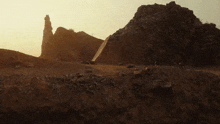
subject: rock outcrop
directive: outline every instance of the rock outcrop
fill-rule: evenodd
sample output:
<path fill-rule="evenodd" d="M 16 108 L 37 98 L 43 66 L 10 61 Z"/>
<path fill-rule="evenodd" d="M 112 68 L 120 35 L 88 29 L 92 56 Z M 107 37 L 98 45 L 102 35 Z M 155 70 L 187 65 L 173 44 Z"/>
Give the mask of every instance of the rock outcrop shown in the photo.
<path fill-rule="evenodd" d="M 48 26 L 47 21 L 45 21 L 44 38 L 42 46 L 42 52 L 41 57 L 43 58 L 60 61 L 78 62 L 85 61 L 91 61 L 93 57 L 102 43 L 104 41 L 103 40 L 95 38 L 96 37 L 91 36 L 84 32 L 74 32 L 72 29 L 68 30 L 62 27 L 57 28 L 57 29 L 54 34 L 54 35 L 49 32 L 50 26 Z"/>
<path fill-rule="evenodd" d="M 202 24 L 198 18 L 193 14 L 193 11 L 178 5 L 174 2 L 170 2 L 169 4 L 165 5 L 160 5 L 156 4 L 152 5 L 143 5 L 139 7 L 134 17 L 124 28 L 120 29 L 110 36 L 105 47 L 100 55 L 93 60 L 99 63 L 116 64 L 120 63 L 124 63 L 145 64 L 145 65 L 158 63 L 156 64 L 161 65 L 172 65 L 180 63 L 180 62 L 189 65 L 193 65 L 197 66 L 206 65 L 219 64 L 220 48 L 220 30 L 216 28 L 214 24 Z"/>

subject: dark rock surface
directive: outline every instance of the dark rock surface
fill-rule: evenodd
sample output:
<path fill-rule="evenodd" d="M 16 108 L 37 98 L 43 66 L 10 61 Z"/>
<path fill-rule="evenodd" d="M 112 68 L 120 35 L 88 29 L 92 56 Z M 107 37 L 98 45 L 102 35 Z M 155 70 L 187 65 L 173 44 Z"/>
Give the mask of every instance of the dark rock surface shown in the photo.
<path fill-rule="evenodd" d="M 158 124 L 165 123 L 170 124 L 179 123 L 183 124 L 194 123 L 219 123 L 220 109 L 220 77 L 210 73 L 182 69 L 173 67 L 147 67 L 149 68 L 139 70 L 139 74 L 133 74 L 131 70 L 122 76 L 110 77 L 101 76 L 94 74 L 83 74 L 79 73 L 70 75 L 56 76 L 35 77 L 22 75 L 0 76 L 0 95 L 1 101 L 0 112 L 0 123 L 31 123 L 42 124 L 75 123 L 79 124 L 88 123 L 106 124 L 113 123 L 115 124 L 120 123 L 128 123 L 143 124 L 141 123 Z"/>
<path fill-rule="evenodd" d="M 87 61 L 91 61 L 93 57 L 97 51 L 103 40 L 95 38 L 95 37 L 89 35 L 84 32 L 77 32 L 77 33 L 70 29 L 71 30 L 68 30 L 62 27 L 57 28 L 56 33 L 55 31 L 54 35 L 50 33 L 49 34 L 47 33 L 50 28 L 51 30 L 51 26 L 48 26 L 48 19 L 46 19 L 47 17 L 45 19 L 44 40 L 43 38 L 42 49 L 42 53 L 40 57 L 42 58 L 60 61 L 76 62 Z"/>
<path fill-rule="evenodd" d="M 124 28 L 120 29 L 110 36 L 106 45 L 102 52 L 96 60 L 99 63 L 115 64 L 119 63 L 123 63 L 127 64 L 131 63 L 138 64 L 145 64 L 145 65 L 157 63 L 157 65 L 178 65 L 180 62 L 186 65 L 200 66 L 207 65 L 219 65 L 220 47 L 220 30 L 215 27 L 215 24 L 202 24 L 198 18 L 194 15 L 192 11 L 187 8 L 182 7 L 178 5 L 171 1 L 168 5 L 160 5 L 156 4 L 152 5 L 143 5 L 139 7 L 134 17 L 130 21 Z"/>

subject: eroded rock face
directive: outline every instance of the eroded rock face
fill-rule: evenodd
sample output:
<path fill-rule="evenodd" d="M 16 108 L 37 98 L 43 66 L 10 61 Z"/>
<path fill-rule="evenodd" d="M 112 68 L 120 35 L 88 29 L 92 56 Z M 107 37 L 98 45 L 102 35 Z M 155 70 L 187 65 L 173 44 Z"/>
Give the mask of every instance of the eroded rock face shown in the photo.
<path fill-rule="evenodd" d="M 104 63 L 113 64 L 121 63 L 148 64 L 169 65 L 173 65 L 181 62 L 185 64 L 196 65 L 202 65 L 217 64 L 215 59 L 219 51 L 220 30 L 216 28 L 214 24 L 202 24 L 198 18 L 193 14 L 193 11 L 175 4 L 175 2 L 172 2 L 166 5 L 160 5 L 156 4 L 152 5 L 144 5 L 139 7 L 134 17 L 124 28 L 120 29 L 110 36 L 105 47 L 99 57 L 95 60 L 100 63 Z M 207 46 L 209 43 L 211 50 Z M 214 60 L 209 62 L 204 60 Z M 216 53 L 213 55 L 210 53 Z"/>
<path fill-rule="evenodd" d="M 42 52 L 41 57 L 43 58 L 55 60 L 60 61 L 79 62 L 84 61 L 91 61 L 93 57 L 97 51 L 103 40 L 95 38 L 96 37 L 91 36 L 84 32 L 74 32 L 72 29 L 68 30 L 62 27 L 57 28 L 53 36 L 52 31 L 52 29 L 50 24 L 48 21 L 48 16 L 47 18 L 46 16 L 45 21 L 44 38 L 42 46 Z"/>

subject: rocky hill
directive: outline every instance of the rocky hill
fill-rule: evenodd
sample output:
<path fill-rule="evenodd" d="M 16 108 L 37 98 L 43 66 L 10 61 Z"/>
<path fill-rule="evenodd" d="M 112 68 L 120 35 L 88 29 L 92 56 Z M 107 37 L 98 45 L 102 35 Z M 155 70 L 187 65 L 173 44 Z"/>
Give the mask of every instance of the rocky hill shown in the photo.
<path fill-rule="evenodd" d="M 215 24 L 202 24 L 198 18 L 194 15 L 192 11 L 187 8 L 182 7 L 178 5 L 174 2 L 170 2 L 169 4 L 163 5 L 153 4 L 155 5 L 143 5 L 139 7 L 134 17 L 124 28 L 120 29 L 108 38 L 105 46 L 100 54 L 95 56 L 98 58 L 93 60 L 100 63 L 114 64 L 123 63 L 145 64 L 146 65 L 150 64 L 167 65 L 174 65 L 179 63 L 183 63 L 187 65 L 201 66 L 206 65 L 220 64 L 219 60 L 220 52 L 220 30 L 216 28 Z"/>
<path fill-rule="evenodd" d="M 95 37 L 89 35 L 84 32 L 77 32 L 77 33 L 72 30 L 68 30 L 62 27 L 57 28 L 57 29 L 53 35 L 52 30 L 51 23 L 48 15 L 45 18 L 45 26 L 43 39 L 42 48 L 42 53 L 40 57 L 43 58 L 61 61 L 72 61 L 70 62 L 90 61 L 93 57 L 97 51 L 103 40 L 95 38 Z"/>

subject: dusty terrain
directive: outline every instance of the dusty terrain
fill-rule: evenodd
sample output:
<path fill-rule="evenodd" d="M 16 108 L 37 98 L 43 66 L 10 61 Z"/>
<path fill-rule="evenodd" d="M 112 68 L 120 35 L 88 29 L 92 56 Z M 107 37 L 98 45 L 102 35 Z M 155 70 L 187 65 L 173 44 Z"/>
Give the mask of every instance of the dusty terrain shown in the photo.
<path fill-rule="evenodd" d="M 108 37 L 101 46 L 102 40 L 90 36 L 84 32 L 77 32 L 60 27 L 56 30 L 55 34 L 52 33 L 52 28 L 49 16 L 45 16 L 45 26 L 42 47 L 42 53 L 40 57 L 35 57 L 18 52 L 9 50 L 0 49 L 0 124 L 190 124 L 220 124 L 220 69 L 219 65 L 220 47 L 219 41 L 220 37 L 220 30 L 216 28 L 214 24 L 202 24 L 199 19 L 195 17 L 192 11 L 175 4 L 175 2 L 171 2 L 166 5 L 144 5 L 140 7 L 134 17 L 124 28 L 117 31 Z"/>
<path fill-rule="evenodd" d="M 0 111 L 0 123 L 14 123 L 52 124 L 57 123 L 70 124 L 75 123 L 80 124 L 135 124 L 184 123 L 219 123 L 220 101 L 220 81 L 218 67 L 197 68 L 172 66 L 155 66 L 127 65 L 117 66 L 109 65 L 69 63 L 59 62 L 40 59 L 11 51 L 0 50 L 1 57 L 0 82 L 0 98 L 1 102 Z M 8 63 L 8 58 L 11 63 Z"/>

